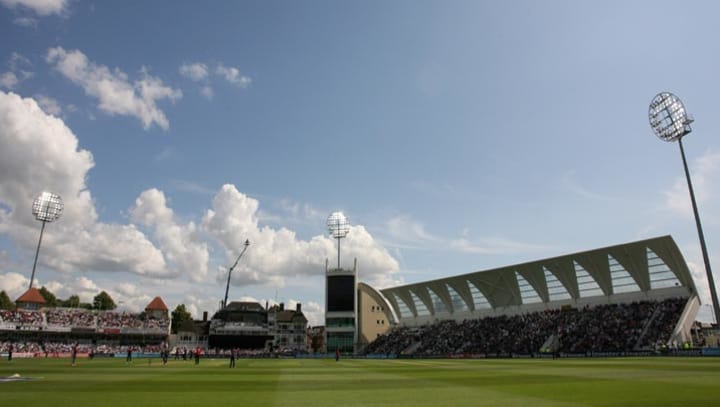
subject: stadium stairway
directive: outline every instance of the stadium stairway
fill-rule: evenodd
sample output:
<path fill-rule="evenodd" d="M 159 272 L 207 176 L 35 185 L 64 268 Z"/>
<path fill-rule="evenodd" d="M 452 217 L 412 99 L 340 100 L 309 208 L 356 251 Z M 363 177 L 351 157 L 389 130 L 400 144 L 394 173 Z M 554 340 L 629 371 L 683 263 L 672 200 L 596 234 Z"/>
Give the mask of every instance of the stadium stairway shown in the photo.
<path fill-rule="evenodd" d="M 540 352 L 548 352 L 554 350 L 552 349 L 557 349 L 558 345 L 558 341 L 557 336 L 558 335 L 552 334 L 546 340 L 543 344 L 540 349 Z"/>
<path fill-rule="evenodd" d="M 402 351 L 401 352 L 400 354 L 405 355 L 412 355 L 422 344 L 421 340 L 416 342 L 414 342 Z"/>
<path fill-rule="evenodd" d="M 647 320 L 633 348 L 636 351 L 641 350 L 640 348 L 643 341 L 649 328 L 653 323 L 659 311 L 659 307 L 656 305 L 651 315 Z"/>

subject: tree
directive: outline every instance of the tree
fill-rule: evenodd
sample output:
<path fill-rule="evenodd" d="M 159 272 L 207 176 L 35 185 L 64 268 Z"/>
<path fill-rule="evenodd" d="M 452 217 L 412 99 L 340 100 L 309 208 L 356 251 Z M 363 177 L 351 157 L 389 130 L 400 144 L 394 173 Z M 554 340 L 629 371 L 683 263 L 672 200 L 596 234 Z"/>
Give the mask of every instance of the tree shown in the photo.
<path fill-rule="evenodd" d="M 94 297 L 93 302 L 93 308 L 100 310 L 113 310 L 117 307 L 110 295 L 106 291 L 102 291 Z"/>
<path fill-rule="evenodd" d="M 0 290 L 0 309 L 7 310 L 12 310 L 15 308 L 14 304 L 10 299 L 6 291 L 2 290 L 1 292 Z"/>
<path fill-rule="evenodd" d="M 44 286 L 39 290 L 39 292 L 46 302 L 44 306 L 52 308 L 58 306 L 58 302 L 57 297 Z"/>
<path fill-rule="evenodd" d="M 323 334 L 324 333 L 319 330 L 314 329 L 310 331 L 311 341 L 311 349 L 313 350 L 313 354 L 319 352 L 323 345 Z"/>
<path fill-rule="evenodd" d="M 192 320 L 191 314 L 186 310 L 186 306 L 184 304 L 176 305 L 176 309 L 171 312 L 171 333 L 176 334 L 179 326 L 186 321 Z"/>
<path fill-rule="evenodd" d="M 78 295 L 72 295 L 66 300 L 61 302 L 64 307 L 75 308 L 79 308 L 80 306 L 80 299 Z"/>

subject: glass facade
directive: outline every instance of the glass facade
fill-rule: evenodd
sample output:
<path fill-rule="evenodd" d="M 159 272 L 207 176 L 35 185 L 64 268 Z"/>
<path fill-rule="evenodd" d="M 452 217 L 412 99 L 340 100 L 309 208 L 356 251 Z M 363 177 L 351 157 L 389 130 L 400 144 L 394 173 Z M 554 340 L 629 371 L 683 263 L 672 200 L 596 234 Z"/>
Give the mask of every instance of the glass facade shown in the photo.
<path fill-rule="evenodd" d="M 326 327 L 333 328 L 354 328 L 355 324 L 354 318 L 350 317 L 330 317 L 326 319 Z"/>
<path fill-rule="evenodd" d="M 349 333 L 343 332 L 332 332 L 334 333 L 327 332 L 327 339 L 326 348 L 328 352 L 333 352 L 338 348 L 341 352 L 345 352 L 352 353 L 354 350 L 354 333 L 350 332 Z"/>

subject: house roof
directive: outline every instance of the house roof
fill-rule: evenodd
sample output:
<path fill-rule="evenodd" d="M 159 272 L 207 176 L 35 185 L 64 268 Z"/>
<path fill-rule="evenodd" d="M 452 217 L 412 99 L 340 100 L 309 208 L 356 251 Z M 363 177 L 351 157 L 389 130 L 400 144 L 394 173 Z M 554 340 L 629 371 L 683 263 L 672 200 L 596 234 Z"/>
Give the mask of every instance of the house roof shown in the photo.
<path fill-rule="evenodd" d="M 160 310 L 161 311 L 168 311 L 168 309 L 166 305 L 161 298 L 162 297 L 157 296 L 146 306 L 145 310 L 148 311 Z"/>
<path fill-rule="evenodd" d="M 46 302 L 40 292 L 37 288 L 30 288 L 16 300 L 16 303 L 28 303 L 45 304 Z"/>
<path fill-rule="evenodd" d="M 276 317 L 276 322 L 307 322 L 307 320 L 302 312 L 298 312 L 293 310 L 286 310 L 277 312 Z"/>

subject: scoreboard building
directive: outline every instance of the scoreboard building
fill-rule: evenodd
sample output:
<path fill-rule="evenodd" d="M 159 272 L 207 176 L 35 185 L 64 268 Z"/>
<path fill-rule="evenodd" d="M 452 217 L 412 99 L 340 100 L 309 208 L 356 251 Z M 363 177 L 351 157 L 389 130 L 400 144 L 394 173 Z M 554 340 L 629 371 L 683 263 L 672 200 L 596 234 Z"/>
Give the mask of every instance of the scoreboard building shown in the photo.
<path fill-rule="evenodd" d="M 337 351 L 353 353 L 357 339 L 357 310 L 356 306 L 357 278 L 357 259 L 355 259 L 353 268 L 349 270 L 340 268 L 330 269 L 326 261 L 326 282 L 325 339 L 326 351 L 331 352 Z"/>

